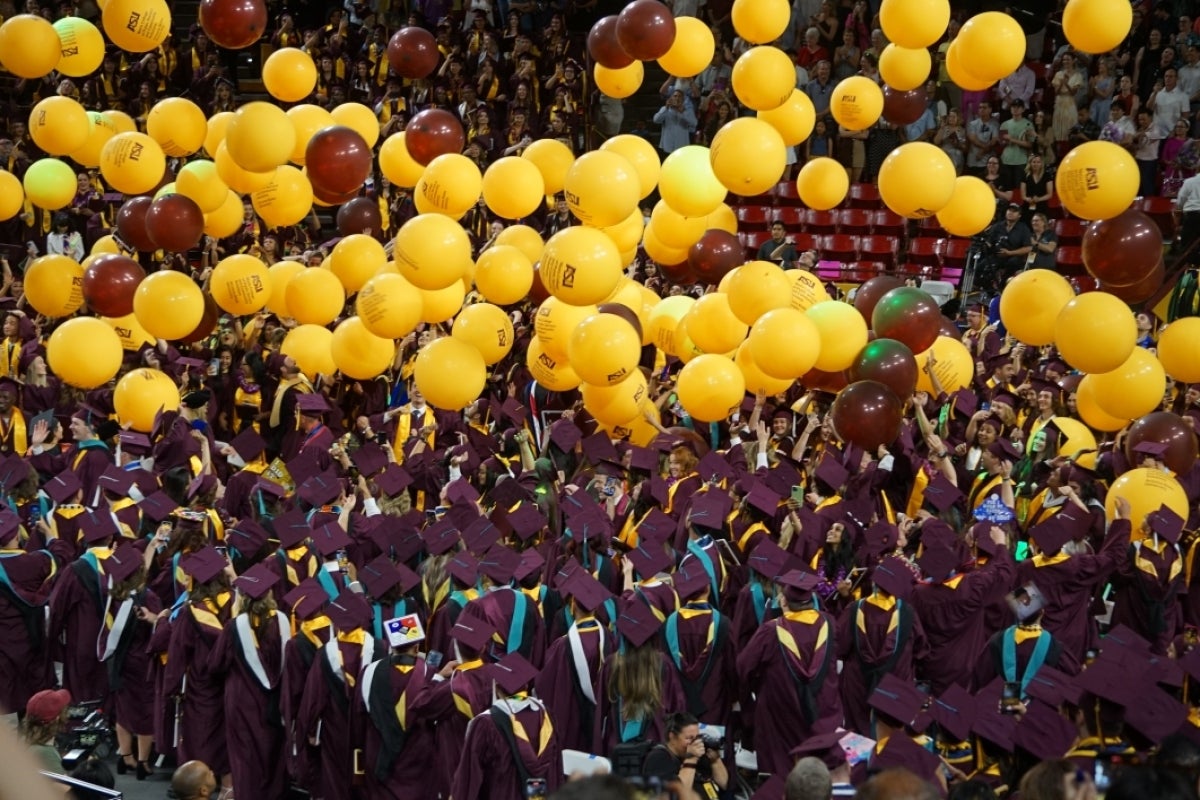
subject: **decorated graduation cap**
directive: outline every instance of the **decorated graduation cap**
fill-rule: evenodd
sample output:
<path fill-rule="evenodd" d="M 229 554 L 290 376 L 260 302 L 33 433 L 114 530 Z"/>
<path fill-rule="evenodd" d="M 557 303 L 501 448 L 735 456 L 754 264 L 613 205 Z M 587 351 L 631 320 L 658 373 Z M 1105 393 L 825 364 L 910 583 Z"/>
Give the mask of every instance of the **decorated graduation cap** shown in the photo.
<path fill-rule="evenodd" d="M 280 581 L 279 575 L 268 567 L 264 562 L 255 565 L 237 577 L 234 583 L 235 587 L 244 595 L 256 600 L 261 599 Z"/>
<path fill-rule="evenodd" d="M 512 652 L 487 668 L 489 676 L 499 688 L 509 695 L 513 695 L 531 687 L 534 680 L 538 674 L 538 670 L 531 664 L 518 652 Z"/>
<path fill-rule="evenodd" d="M 902 559 L 893 556 L 885 559 L 876 566 L 872 577 L 874 585 L 878 588 L 895 597 L 906 600 L 911 596 L 915 581 L 915 576 Z"/>
<path fill-rule="evenodd" d="M 646 602 L 638 598 L 634 597 L 622 603 L 617 620 L 617 629 L 623 639 L 630 645 L 637 647 L 643 645 L 659 632 L 664 623 L 655 615 Z"/>
<path fill-rule="evenodd" d="M 227 566 L 226 558 L 213 547 L 205 547 L 184 558 L 180 564 L 182 570 L 198 583 L 206 583 L 216 578 Z"/>
<path fill-rule="evenodd" d="M 305 620 L 313 618 L 324 609 L 328 601 L 328 595 L 318 580 L 314 577 L 309 577 L 288 592 L 283 599 L 286 606 L 291 609 L 293 616 Z"/>
<path fill-rule="evenodd" d="M 847 760 L 845 751 L 841 744 L 841 740 L 845 735 L 844 730 L 813 735 L 789 752 L 794 759 L 806 757 L 813 757 L 818 759 L 831 771 L 846 765 Z"/>
<path fill-rule="evenodd" d="M 47 495 L 57 504 L 68 503 L 82 489 L 82 485 L 74 471 L 68 469 L 62 472 L 47 482 L 43 488 Z"/>
<path fill-rule="evenodd" d="M 975 713 L 975 701 L 973 696 L 959 685 L 953 684 L 930 702 L 928 712 L 933 720 L 946 735 L 947 739 L 960 742 L 969 740 Z"/>
<path fill-rule="evenodd" d="M 144 559 L 144 553 L 131 543 L 125 543 L 114 552 L 104 561 L 105 571 L 115 584 L 123 581 L 132 575 L 142 566 Z M 4 530 L 3 515 L 0 515 L 0 540 L 8 535 Z"/>
<path fill-rule="evenodd" d="M 335 627 L 342 633 L 365 628 L 371 624 L 373 613 L 369 604 L 358 593 L 344 591 L 331 601 L 324 611 Z"/>

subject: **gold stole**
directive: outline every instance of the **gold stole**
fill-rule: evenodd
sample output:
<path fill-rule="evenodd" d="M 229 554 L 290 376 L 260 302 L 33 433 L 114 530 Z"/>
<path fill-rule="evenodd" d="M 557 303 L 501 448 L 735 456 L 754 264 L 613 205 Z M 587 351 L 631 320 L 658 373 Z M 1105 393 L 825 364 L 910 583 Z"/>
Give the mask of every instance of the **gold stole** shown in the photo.
<path fill-rule="evenodd" d="M 992 489 L 1001 483 L 1003 479 L 1002 475 L 989 476 L 985 473 L 976 478 L 969 495 L 969 507 L 972 511 L 977 508 L 987 496 L 991 493 Z"/>
<path fill-rule="evenodd" d="M 23 414 L 20 409 L 12 408 L 11 417 L 7 424 L 0 420 L 0 441 L 7 440 L 11 436 L 13 451 L 19 456 L 23 457 L 27 453 L 28 444 L 26 426 Z"/>
<path fill-rule="evenodd" d="M 4 371 L 0 372 L 0 376 L 16 378 L 19 377 L 19 363 L 22 347 L 21 342 L 8 339 L 4 339 L 4 362 L 2 368 Z"/>
<path fill-rule="evenodd" d="M 295 378 L 291 378 L 281 382 L 276 392 L 269 421 L 270 427 L 278 427 L 281 422 L 281 413 L 283 397 L 288 389 L 295 388 L 302 393 L 311 393 L 313 389 L 307 378 L 301 374 Z"/>
<path fill-rule="evenodd" d="M 402 410 L 398 421 L 396 434 L 393 445 L 395 460 L 397 464 L 402 464 L 404 460 L 403 446 L 409 438 L 411 431 L 411 415 L 414 408 L 406 411 Z M 426 405 L 421 411 L 422 415 L 422 428 L 429 424 L 433 411 Z M 425 439 L 427 446 L 431 448 L 434 446 L 434 435 L 430 434 Z"/>

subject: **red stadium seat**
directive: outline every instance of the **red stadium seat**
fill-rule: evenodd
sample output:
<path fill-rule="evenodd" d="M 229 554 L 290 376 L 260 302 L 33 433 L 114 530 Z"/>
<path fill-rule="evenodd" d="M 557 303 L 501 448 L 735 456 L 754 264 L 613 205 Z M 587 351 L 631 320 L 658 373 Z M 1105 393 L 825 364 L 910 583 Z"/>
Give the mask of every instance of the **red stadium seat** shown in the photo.
<path fill-rule="evenodd" d="M 892 236 L 898 238 L 905 235 L 907 228 L 907 220 L 889 209 L 878 209 L 872 213 L 871 221 L 872 233 L 876 235 Z"/>
<path fill-rule="evenodd" d="M 935 216 L 931 216 L 917 220 L 917 236 L 939 238 L 947 235 L 947 233 Z"/>
<path fill-rule="evenodd" d="M 907 265 L 939 266 L 945 240 L 928 237 L 917 237 L 910 241 L 906 250 L 906 261 Z"/>
<path fill-rule="evenodd" d="M 810 209 L 806 209 L 803 214 L 803 226 L 806 232 L 814 234 L 833 234 L 838 230 L 833 212 L 829 211 L 819 211 Z"/>
<path fill-rule="evenodd" d="M 809 233 L 802 232 L 791 235 L 797 254 L 803 253 L 808 250 L 818 249 L 818 241 L 819 237 Z"/>
<path fill-rule="evenodd" d="M 782 207 L 773 209 L 775 218 L 782 220 L 789 234 L 802 228 L 804 224 L 804 216 L 807 210 L 800 207 Z"/>
<path fill-rule="evenodd" d="M 961 238 L 951 238 L 946 240 L 946 244 L 942 259 L 943 266 L 955 268 L 961 270 L 965 267 L 968 253 L 971 243 L 969 239 Z"/>
<path fill-rule="evenodd" d="M 871 212 L 865 209 L 846 208 L 835 211 L 835 217 L 838 233 L 853 235 L 863 235 L 871 233 Z"/>
<path fill-rule="evenodd" d="M 876 235 L 860 237 L 859 242 L 859 257 L 864 261 L 881 263 L 890 269 L 896 265 L 899 242 L 898 238 Z"/>
<path fill-rule="evenodd" d="M 878 261 L 860 261 L 847 265 L 842 274 L 842 279 L 849 282 L 862 283 L 889 271 L 889 264 Z"/>
<path fill-rule="evenodd" d="M 879 209 L 881 201 L 878 188 L 875 184 L 867 183 L 853 183 L 849 188 L 846 203 L 849 208 Z"/>
<path fill-rule="evenodd" d="M 1081 248 L 1077 246 L 1059 246 L 1055 252 L 1058 270 L 1061 274 L 1068 275 L 1083 275 L 1086 271 L 1083 264 L 1081 253 Z"/>
<path fill-rule="evenodd" d="M 763 231 L 749 231 L 751 232 L 739 233 L 738 237 L 742 242 L 745 247 L 750 259 L 754 259 L 761 244 L 771 238 L 769 232 Z"/>
<path fill-rule="evenodd" d="M 1054 230 L 1060 246 L 1067 245 L 1073 246 L 1081 243 L 1082 237 L 1086 230 L 1088 223 L 1073 217 L 1065 217 L 1054 222 Z"/>
<path fill-rule="evenodd" d="M 829 234 L 818 238 L 817 245 L 822 260 L 834 260 L 846 263 L 858 260 L 858 244 L 856 238 L 842 234 Z"/>
<path fill-rule="evenodd" d="M 782 206 L 804 206 L 794 182 L 788 181 L 783 181 L 776 185 L 774 192 L 776 204 Z"/>
<path fill-rule="evenodd" d="M 1172 213 L 1174 209 L 1174 201 L 1170 198 L 1154 196 L 1150 197 L 1144 197 L 1134 203 L 1134 208 L 1144 213 L 1156 222 L 1161 230 L 1164 241 L 1169 241 L 1173 239 L 1175 234 L 1175 225 Z"/>
<path fill-rule="evenodd" d="M 770 206 L 754 205 L 743 205 L 737 207 L 736 212 L 740 231 L 755 231 L 768 229 L 773 216 L 773 210 Z"/>

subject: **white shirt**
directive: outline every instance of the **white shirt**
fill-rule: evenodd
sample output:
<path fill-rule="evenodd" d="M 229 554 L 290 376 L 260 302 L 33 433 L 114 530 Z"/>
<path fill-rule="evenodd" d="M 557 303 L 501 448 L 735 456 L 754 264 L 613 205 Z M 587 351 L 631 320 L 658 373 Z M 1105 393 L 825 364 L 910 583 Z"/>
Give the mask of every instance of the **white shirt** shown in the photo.
<path fill-rule="evenodd" d="M 1154 97 L 1154 110 L 1152 126 L 1163 139 L 1172 133 L 1175 123 L 1190 111 L 1190 97 L 1178 85 L 1172 90 L 1161 89 Z"/>
<path fill-rule="evenodd" d="M 1200 63 L 1193 64 L 1188 64 L 1183 66 L 1178 69 L 1177 87 L 1190 97 L 1200 91 Z"/>
<path fill-rule="evenodd" d="M 1183 182 L 1176 198 L 1176 207 L 1181 213 L 1200 212 L 1200 175 L 1188 178 Z"/>
<path fill-rule="evenodd" d="M 1003 108 L 1007 108 L 1012 100 L 1020 98 L 1027 106 L 1035 91 L 1036 76 L 1028 66 L 1023 63 L 1015 72 L 1000 80 L 998 86 Z"/>
<path fill-rule="evenodd" d="M 52 232 L 47 235 L 47 241 L 46 245 L 48 254 L 59 254 L 66 255 L 78 262 L 84 260 L 85 254 L 81 237 L 76 231 L 65 234 L 60 234 L 56 232 Z"/>

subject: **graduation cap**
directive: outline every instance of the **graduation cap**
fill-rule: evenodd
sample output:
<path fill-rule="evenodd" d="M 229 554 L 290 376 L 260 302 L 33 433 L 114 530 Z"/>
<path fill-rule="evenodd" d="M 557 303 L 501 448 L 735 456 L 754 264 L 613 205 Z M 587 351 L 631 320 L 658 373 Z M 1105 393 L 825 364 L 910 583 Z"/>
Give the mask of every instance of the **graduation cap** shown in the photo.
<path fill-rule="evenodd" d="M 538 670 L 532 665 L 518 652 L 512 652 L 488 667 L 489 675 L 496 685 L 508 695 L 512 695 L 530 687 L 538 674 Z"/>
<path fill-rule="evenodd" d="M 566 525 L 574 540 L 578 542 L 604 542 L 612 535 L 612 522 L 603 511 L 592 511 L 573 515 L 568 518 Z"/>
<path fill-rule="evenodd" d="M 1059 759 L 1070 751 L 1078 736 L 1077 726 L 1062 716 L 1054 706 L 1049 706 L 1042 703 L 1029 703 L 1020 721 L 1016 726 L 1013 736 L 1013 742 L 1015 746 L 1042 759 Z"/>
<path fill-rule="evenodd" d="M 636 572 L 643 579 L 648 579 L 657 574 L 666 572 L 673 563 L 673 557 L 665 551 L 661 542 L 653 542 L 646 540 L 640 543 L 638 547 L 632 549 L 625 555 L 633 565 Z"/>
<path fill-rule="evenodd" d="M 162 490 L 145 498 L 137 504 L 144 515 L 153 522 L 160 523 L 166 520 L 181 506 Z"/>
<path fill-rule="evenodd" d="M 702 480 L 707 482 L 713 479 L 730 481 L 735 478 L 734 472 L 724 457 L 716 451 L 710 450 L 697 463 L 695 470 Z"/>
<path fill-rule="evenodd" d="M 261 525 L 251 518 L 246 517 L 240 520 L 227 532 L 226 541 L 240 553 L 244 556 L 250 557 L 258 553 L 270 538 L 268 532 Z"/>
<path fill-rule="evenodd" d="M 1042 553 L 1048 556 L 1056 555 L 1065 544 L 1073 539 L 1074 532 L 1069 524 L 1060 518 L 1061 512 L 1053 515 L 1034 526 L 1029 532 L 1029 535 Z"/>
<path fill-rule="evenodd" d="M 361 474 L 369 478 L 375 475 L 382 470 L 390 463 L 384 448 L 374 443 L 368 442 L 359 448 L 353 455 L 353 461 Z"/>
<path fill-rule="evenodd" d="M 343 591 L 329 603 L 325 610 L 326 614 L 337 629 L 342 632 L 347 632 L 365 628 L 371 624 L 373 617 L 373 612 L 369 604 L 357 592 Z"/>
<path fill-rule="evenodd" d="M 876 555 L 892 551 L 897 546 L 899 539 L 899 532 L 896 526 L 884 520 L 879 520 L 864 531 L 864 540 L 867 553 Z"/>
<path fill-rule="evenodd" d="M 785 597 L 790 603 L 802 603 L 809 599 L 813 591 L 819 586 L 820 582 L 816 576 L 800 570 L 793 569 L 779 576 L 776 580 L 783 588 Z"/>
<path fill-rule="evenodd" d="M 394 497 L 399 495 L 414 482 L 411 476 L 402 466 L 395 464 L 390 464 L 374 476 L 374 483 L 385 496 Z"/>
<path fill-rule="evenodd" d="M 190 392 L 184 395 L 181 399 L 181 403 L 184 407 L 195 410 L 201 408 L 211 400 L 212 395 L 210 391 L 205 389 Z"/>
<path fill-rule="evenodd" d="M 450 638 L 460 644 L 467 650 L 473 653 L 479 653 L 484 649 L 494 633 L 494 630 L 487 621 L 474 617 L 469 617 L 461 614 L 450 632 Z"/>
<path fill-rule="evenodd" d="M 244 595 L 256 600 L 264 597 L 280 580 L 279 575 L 268 567 L 264 562 L 254 565 L 237 578 L 234 583 L 236 588 Z"/>
<path fill-rule="evenodd" d="M 651 473 L 657 472 L 659 465 L 659 458 L 657 453 L 653 450 L 649 448 L 640 446 L 632 446 L 630 449 L 630 469 Z"/>
<path fill-rule="evenodd" d="M 452 504 L 475 505 L 481 497 L 478 491 L 466 479 L 460 478 L 453 481 L 447 486 L 446 493 L 446 499 Z"/>
<path fill-rule="evenodd" d="M 332 521 L 321 525 L 311 533 L 311 537 L 317 550 L 322 556 L 329 558 L 348 548 L 352 542 L 346 532 L 338 522 Z"/>
<path fill-rule="evenodd" d="M 707 574 L 699 564 L 693 560 L 687 565 L 681 566 L 674 579 L 674 588 L 680 601 L 686 602 L 694 600 L 704 594 L 710 587 L 710 582 Z"/>
<path fill-rule="evenodd" d="M 31 471 L 31 464 L 18 456 L 13 456 L 0 463 L 0 487 L 4 487 L 10 491 L 27 478 Z"/>
<path fill-rule="evenodd" d="M 942 474 L 938 473 L 924 489 L 924 501 L 930 505 L 939 512 L 947 511 L 962 499 L 964 495 L 959 489 Z"/>
<path fill-rule="evenodd" d="M 564 452 L 571 452 L 584 436 L 577 425 L 571 419 L 561 418 L 550 427 L 550 442 Z"/>
<path fill-rule="evenodd" d="M 532 575 L 541 573 L 545 566 L 545 559 L 539 551 L 533 548 L 529 548 L 520 552 L 520 562 L 513 576 L 516 581 L 522 582 Z"/>
<path fill-rule="evenodd" d="M 920 567 L 934 582 L 941 582 L 949 578 L 959 565 L 959 558 L 952 549 L 942 546 L 926 546 L 922 554 L 917 560 Z"/>
<path fill-rule="evenodd" d="M 79 526 L 83 534 L 85 542 L 89 544 L 118 536 L 119 530 L 111 512 L 106 509 L 102 512 L 87 511 L 79 517 Z"/>
<path fill-rule="evenodd" d="M 449 520 L 443 519 L 422 530 L 420 534 L 425 543 L 425 549 L 431 555 L 442 555 L 455 547 L 461 538 L 459 532 Z"/>
<path fill-rule="evenodd" d="M 581 564 L 576 557 L 570 556 L 559 565 L 552 577 L 552 585 L 561 592 L 565 591 L 567 584 L 574 574 L 583 569 Z"/>
<path fill-rule="evenodd" d="M 639 540 L 643 539 L 650 543 L 661 544 L 673 535 L 677 527 L 677 522 L 659 508 L 655 507 L 650 510 L 637 525 L 636 528 Z"/>
<path fill-rule="evenodd" d="M 897 732 L 889 737 L 882 750 L 871 759 L 871 770 L 884 770 L 894 768 L 904 769 L 926 781 L 935 782 L 942 763 L 939 756 L 920 746 L 910 736 Z"/>
<path fill-rule="evenodd" d="M 127 496 L 129 491 L 133 484 L 133 479 L 130 473 L 114 465 L 109 465 L 103 472 L 98 480 L 99 487 L 103 490 L 122 497 Z"/>
<path fill-rule="evenodd" d="M 125 543 L 109 556 L 104 562 L 105 571 L 114 583 L 119 583 L 132 575 L 143 565 L 144 553 L 131 543 Z M 9 533 L 3 530 L 5 526 L 4 522 L 0 520 L 0 538 L 6 537 Z"/>
<path fill-rule="evenodd" d="M 653 612 L 646 602 L 638 598 L 634 597 L 622 604 L 617 621 L 617 630 L 627 643 L 635 647 L 641 646 L 657 634 L 664 624 Z"/>
<path fill-rule="evenodd" d="M 777 514 L 782 497 L 773 491 L 760 480 L 754 479 L 753 484 L 744 499 L 746 504 L 758 510 L 768 518 L 772 518 Z"/>
<path fill-rule="evenodd" d="M 904 726 L 910 726 L 922 710 L 928 697 L 910 681 L 905 681 L 888 672 L 882 678 L 868 699 L 868 706 Z"/>
<path fill-rule="evenodd" d="M 319 508 L 331 503 L 342 495 L 343 486 L 333 471 L 329 471 L 324 473 L 307 478 L 297 489 L 297 496 L 312 508 Z"/>
<path fill-rule="evenodd" d="M 481 571 L 499 585 L 508 584 L 521 564 L 521 556 L 510 548 L 497 542 L 480 558 L 479 567 Z"/>
<path fill-rule="evenodd" d="M 1006 438 L 998 438 L 988 447 L 988 452 L 999 459 L 1014 462 L 1018 461 L 1021 457 L 1020 451 L 1015 447 L 1011 441 Z"/>
<path fill-rule="evenodd" d="M 774 541 L 765 537 L 760 539 L 758 544 L 750 554 L 746 565 L 767 579 L 774 580 L 786 571 L 792 556 Z"/>
<path fill-rule="evenodd" d="M 705 491 L 696 493 L 692 498 L 687 520 L 688 525 L 712 531 L 721 531 L 724 527 L 726 519 L 732 504 L 727 494 L 720 491 Z"/>
<path fill-rule="evenodd" d="M 657 475 L 653 475 L 647 483 L 647 490 L 651 498 L 660 505 L 667 505 L 669 498 L 669 489 L 668 485 L 664 479 Z"/>
<path fill-rule="evenodd" d="M 1146 686 L 1139 688 L 1136 702 L 1126 705 L 1125 718 L 1126 725 L 1136 731 L 1150 743 L 1156 745 L 1183 726 L 1188 717 L 1188 710 L 1184 705 L 1167 692 L 1157 686 Z"/>
<path fill-rule="evenodd" d="M 845 750 L 841 744 L 841 738 L 845 736 L 845 731 L 836 731 L 812 736 L 790 751 L 789 755 L 796 759 L 807 757 L 813 757 L 819 760 L 831 771 L 846 765 L 847 761 Z"/>
<path fill-rule="evenodd" d="M 446 566 L 450 575 L 462 584 L 468 586 L 473 586 L 477 583 L 480 572 L 480 562 L 476 557 L 466 551 L 458 551 Z"/>
<path fill-rule="evenodd" d="M 297 547 L 312 535 L 314 531 L 306 514 L 298 509 L 293 509 L 277 516 L 272 521 L 273 530 L 282 548 L 287 549 Z"/>
<path fill-rule="evenodd" d="M 505 509 L 509 509 L 522 502 L 533 499 L 531 493 L 517 480 L 506 475 L 502 475 L 501 477 L 489 492 L 491 499 L 499 506 Z"/>
<path fill-rule="evenodd" d="M 786 783 L 784 778 L 778 775 L 771 775 L 755 792 L 751 797 L 751 800 L 777 800 L 785 796 L 786 787 Z"/>
<path fill-rule="evenodd" d="M 1065 702 L 1077 705 L 1080 692 L 1072 677 L 1052 667 L 1044 665 L 1029 679 L 1024 692 L 1031 698 L 1055 708 Z"/>
<path fill-rule="evenodd" d="M 475 554 L 481 554 L 485 552 L 500 539 L 501 532 L 492 521 L 485 517 L 479 517 L 468 525 L 461 533 L 462 542 L 468 551 Z"/>
<path fill-rule="evenodd" d="M 939 519 L 931 518 L 926 520 L 920 527 L 921 543 L 925 548 L 934 547 L 942 547 L 954 549 L 959 545 L 960 538 L 956 531 L 948 524 Z"/>
<path fill-rule="evenodd" d="M 581 440 L 582 451 L 587 460 L 594 465 L 599 465 L 602 461 L 620 465 L 621 461 L 620 456 L 608 435 L 604 433 L 596 433 Z"/>
<path fill-rule="evenodd" d="M 1101 651 L 1107 646 L 1115 644 L 1133 651 L 1149 656 L 1153 646 L 1149 641 L 1124 625 L 1117 625 L 1109 630 L 1101 640 Z"/>
<path fill-rule="evenodd" d="M 535 504 L 530 502 L 523 502 L 514 511 L 504 512 L 505 519 L 511 527 L 514 534 L 523 541 L 527 541 L 546 528 L 548 524 L 548 520 L 541 512 Z"/>
<path fill-rule="evenodd" d="M 1177 543 L 1183 530 L 1185 520 L 1164 503 L 1160 508 L 1147 516 L 1147 523 L 1151 532 L 1160 538 L 1172 544 Z"/>
<path fill-rule="evenodd" d="M 990 532 L 994 523 L 986 521 L 976 523 L 969 529 L 975 543 L 975 547 L 981 552 L 989 556 L 995 556 L 1003 546 L 996 543 L 991 537 Z"/>
<path fill-rule="evenodd" d="M 273 481 L 260 476 L 252 491 L 257 491 L 263 494 L 278 498 L 286 497 L 287 489 L 281 485 Z"/>
<path fill-rule="evenodd" d="M 301 415 L 318 417 L 330 411 L 330 407 L 324 396 L 318 393 L 313 392 L 311 393 L 302 393 L 296 399 L 295 406 Z"/>
<path fill-rule="evenodd" d="M 827 454 L 819 462 L 814 472 L 814 477 L 822 482 L 835 492 L 844 486 L 849 477 L 849 473 L 836 457 Z"/>
<path fill-rule="evenodd" d="M 964 389 L 956 392 L 954 396 L 953 407 L 956 412 L 966 417 L 972 417 L 978 408 L 978 396 L 972 391 Z"/>
<path fill-rule="evenodd" d="M 57 504 L 63 504 L 69 502 L 82 489 L 82 485 L 75 473 L 68 469 L 60 473 L 45 484 L 43 488 L 47 495 Z"/>
<path fill-rule="evenodd" d="M 229 446 L 242 461 L 249 463 L 258 457 L 266 448 L 266 441 L 253 427 L 247 426 L 229 442 Z"/>
<path fill-rule="evenodd" d="M 197 583 L 207 583 L 219 575 L 227 567 L 227 559 L 213 547 L 207 546 L 183 558 L 179 567 Z"/>
<path fill-rule="evenodd" d="M 119 444 L 123 452 L 133 455 L 146 455 L 151 451 L 152 447 L 149 437 L 146 434 L 135 431 L 130 431 L 122 430 L 118 438 Z"/>
<path fill-rule="evenodd" d="M 394 587 L 402 583 L 403 575 L 386 555 L 381 555 L 357 571 L 357 575 L 371 597 L 377 600 L 381 599 Z"/>
<path fill-rule="evenodd" d="M 1102 650 L 1100 657 L 1089 665 L 1076 677 L 1075 682 L 1081 691 L 1124 707 L 1140 702 L 1141 693 L 1135 682 L 1129 680 L 1128 666 L 1116 657 L 1108 655 Z"/>
<path fill-rule="evenodd" d="M 1161 460 L 1168 450 L 1168 446 L 1159 442 L 1149 441 L 1144 441 L 1139 443 L 1133 448 L 1133 452 L 1139 454 L 1152 457 L 1157 460 Z"/>
<path fill-rule="evenodd" d="M 286 606 L 290 608 L 296 618 L 304 620 L 310 619 L 323 610 L 329 598 L 319 581 L 314 577 L 310 577 L 299 584 L 285 595 L 283 599 Z"/>
<path fill-rule="evenodd" d="M 789 459 L 781 458 L 776 465 L 769 469 L 763 481 L 771 490 L 782 497 L 789 496 L 793 486 L 801 484 L 801 475 Z"/>
<path fill-rule="evenodd" d="M 614 596 L 605 586 L 590 573 L 582 568 L 573 572 L 561 589 L 582 607 L 590 612 L 594 612 Z"/>
<path fill-rule="evenodd" d="M 500 405 L 500 414 L 509 420 L 513 425 L 520 426 L 524 424 L 526 417 L 526 408 L 519 403 L 515 398 L 507 397 Z"/>
<path fill-rule="evenodd" d="M 875 586 L 893 596 L 907 601 L 912 593 L 915 582 L 915 576 L 902 559 L 893 556 L 885 559 L 876 566 L 872 578 Z"/>
<path fill-rule="evenodd" d="M 1000 702 L 1004 680 L 999 678 L 975 695 L 976 707 L 976 716 L 972 726 L 972 732 L 976 735 L 1006 752 L 1012 752 L 1016 723 L 1015 715 L 1002 712 Z"/>
<path fill-rule="evenodd" d="M 953 684 L 930 702 L 928 712 L 949 739 L 959 742 L 968 741 L 975 714 L 975 701 L 973 696 L 959 685 Z"/>

